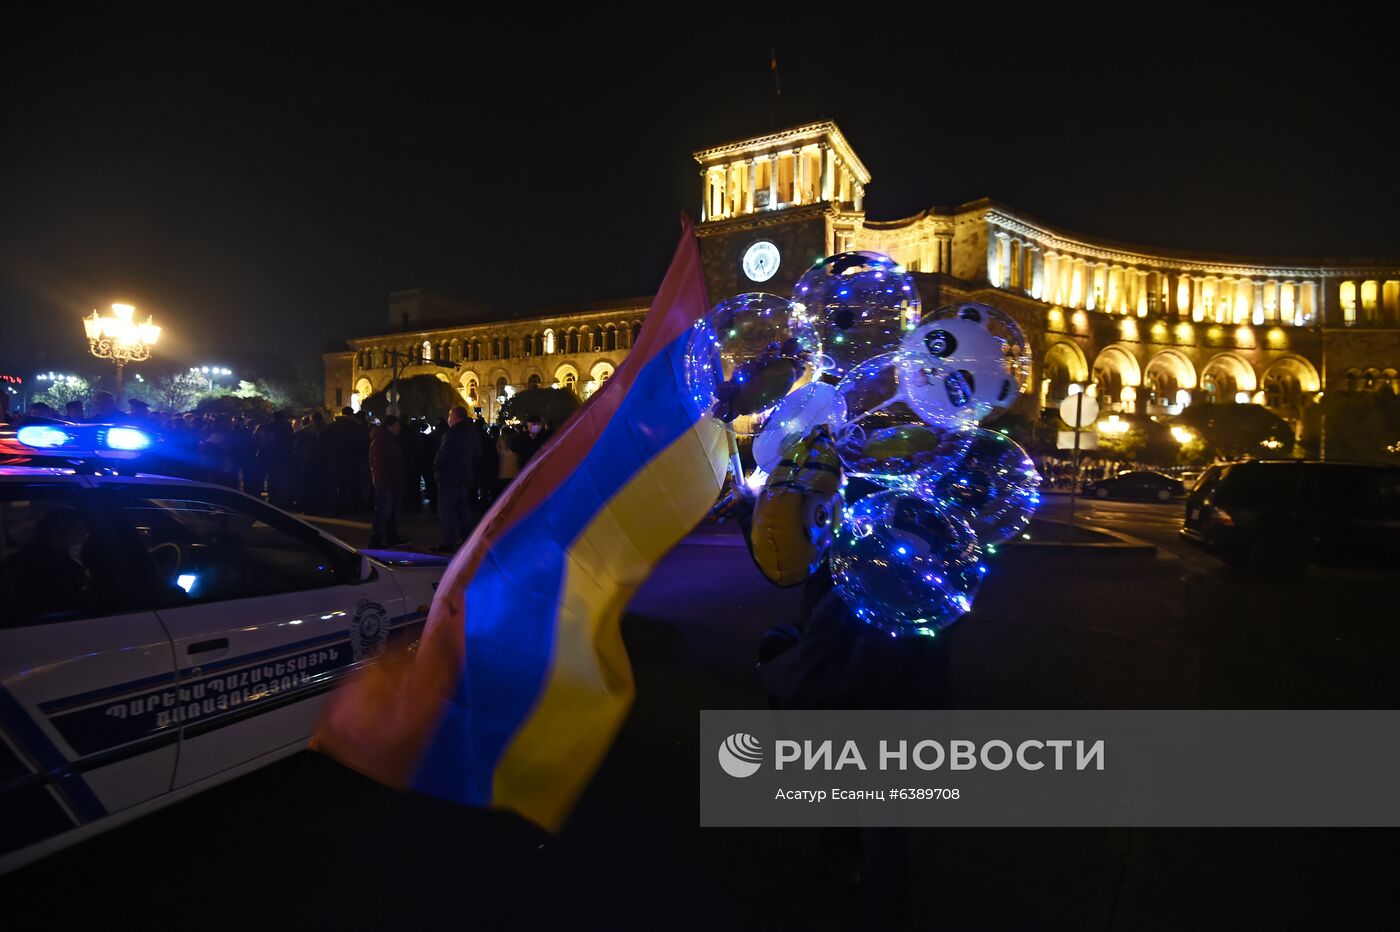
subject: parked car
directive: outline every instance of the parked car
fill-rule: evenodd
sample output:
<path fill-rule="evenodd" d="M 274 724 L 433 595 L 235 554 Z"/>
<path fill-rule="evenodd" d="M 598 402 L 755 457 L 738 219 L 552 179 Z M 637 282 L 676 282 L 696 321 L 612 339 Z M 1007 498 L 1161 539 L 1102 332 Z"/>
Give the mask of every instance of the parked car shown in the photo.
<path fill-rule="evenodd" d="M 447 558 L 382 551 L 359 552 L 332 536 L 250 496 L 219 486 L 134 471 L 151 440 L 138 430 L 111 425 L 50 424 L 0 429 L 0 688 L 0 873 L 306 748 L 327 691 L 396 644 L 411 645 L 418 637 Z"/>
<path fill-rule="evenodd" d="M 1400 560 L 1400 467 L 1291 460 L 1287 461 L 1250 461 L 1212 466 L 1186 500 L 1184 537 L 1254 575 L 1281 578 L 1301 576 L 1314 563 L 1340 562 L 1394 567 Z"/>
<path fill-rule="evenodd" d="M 1103 499 L 1112 498 L 1157 501 L 1166 501 L 1185 494 L 1185 487 L 1182 482 L 1164 474 L 1148 471 L 1137 471 L 1120 474 L 1114 478 L 1085 483 L 1082 494 Z"/>

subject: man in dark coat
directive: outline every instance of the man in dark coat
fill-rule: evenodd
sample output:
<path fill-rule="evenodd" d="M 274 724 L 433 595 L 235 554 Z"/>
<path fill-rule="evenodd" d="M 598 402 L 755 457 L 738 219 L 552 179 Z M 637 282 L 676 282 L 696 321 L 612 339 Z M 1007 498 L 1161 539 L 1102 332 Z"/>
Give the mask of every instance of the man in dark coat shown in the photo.
<path fill-rule="evenodd" d="M 463 406 L 454 406 L 449 413 L 447 430 L 444 434 L 434 464 L 439 500 L 438 511 L 443 534 L 442 544 L 437 549 L 442 552 L 454 552 L 475 523 L 472 504 L 476 473 L 481 456 L 480 441 L 476 430 L 472 427 L 468 413 Z"/>
<path fill-rule="evenodd" d="M 376 548 L 400 543 L 398 528 L 398 512 L 403 493 L 406 472 L 404 458 L 398 439 L 401 429 L 399 418 L 389 414 L 372 432 L 369 453 L 371 480 L 374 493 L 374 510 L 369 547 Z"/>
<path fill-rule="evenodd" d="M 358 459 L 361 443 L 361 429 L 352 409 L 346 406 L 323 431 L 320 438 L 324 458 L 329 467 L 328 479 L 334 491 L 333 503 L 337 514 L 348 514 L 358 510 L 360 464 Z"/>
<path fill-rule="evenodd" d="M 258 460 L 267 478 L 268 503 L 285 510 L 291 508 L 294 484 L 293 480 L 295 467 L 294 444 L 294 430 L 291 424 L 289 411 L 281 410 L 275 412 L 271 421 L 261 426 L 255 434 Z"/>

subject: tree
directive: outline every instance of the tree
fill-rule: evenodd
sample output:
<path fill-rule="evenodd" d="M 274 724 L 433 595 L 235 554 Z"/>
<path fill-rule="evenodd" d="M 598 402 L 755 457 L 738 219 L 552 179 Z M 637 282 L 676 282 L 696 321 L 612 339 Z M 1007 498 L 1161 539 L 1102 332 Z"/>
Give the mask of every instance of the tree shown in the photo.
<path fill-rule="evenodd" d="M 158 410 L 179 413 L 192 409 L 205 390 L 206 382 L 202 377 L 188 372 L 177 372 L 156 377 L 149 382 L 150 387 L 146 393 L 150 403 Z"/>
<path fill-rule="evenodd" d="M 1172 426 L 1188 429 L 1201 444 L 1200 454 L 1192 450 L 1192 459 L 1208 456 L 1231 459 L 1243 457 L 1291 456 L 1295 438 L 1292 426 L 1262 406 L 1250 404 L 1199 404 L 1188 407 L 1174 420 Z M 1183 443 L 1183 453 L 1192 445 Z"/>
<path fill-rule="evenodd" d="M 45 391 L 33 397 L 33 401 L 47 404 L 61 417 L 67 404 L 72 401 L 80 401 L 86 406 L 93 389 L 88 380 L 78 376 L 69 376 L 63 379 L 52 382 Z"/>
<path fill-rule="evenodd" d="M 1329 460 L 1363 462 L 1400 463 L 1400 396 L 1389 390 L 1374 392 L 1346 392 L 1329 389 L 1318 404 L 1310 405 L 1305 414 L 1305 435 L 1309 455 L 1318 455 L 1325 444 L 1325 457 Z"/>
<path fill-rule="evenodd" d="M 404 418 L 422 417 L 432 421 L 444 418 L 453 406 L 464 405 L 461 395 L 447 383 L 433 375 L 420 375 L 407 378 L 400 378 L 397 383 L 400 394 L 399 415 Z M 387 389 L 370 395 L 362 404 L 362 409 L 379 419 L 388 413 L 389 404 L 387 394 L 392 388 L 392 383 Z"/>
<path fill-rule="evenodd" d="M 523 421 L 537 420 L 553 428 L 564 422 L 580 405 L 579 399 L 572 391 L 565 389 L 541 388 L 522 391 L 507 399 L 499 414 L 499 420 L 504 421 L 516 420 Z"/>

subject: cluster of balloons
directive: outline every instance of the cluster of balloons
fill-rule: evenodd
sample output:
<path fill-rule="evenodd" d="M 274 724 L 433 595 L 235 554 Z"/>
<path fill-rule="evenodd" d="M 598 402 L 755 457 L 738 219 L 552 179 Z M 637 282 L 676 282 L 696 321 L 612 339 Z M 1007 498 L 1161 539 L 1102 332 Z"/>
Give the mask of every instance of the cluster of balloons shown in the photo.
<path fill-rule="evenodd" d="M 1026 452 L 1009 437 L 980 424 L 1011 405 L 1030 378 L 1030 356 L 1024 331 L 1007 313 L 989 305 L 964 301 L 925 314 L 913 278 L 887 255 L 851 251 L 819 261 L 797 282 L 791 301 L 771 294 L 744 294 L 724 300 L 696 324 L 687 352 L 687 378 L 698 405 L 726 424 L 746 415 L 761 423 L 752 448 L 758 471 L 746 481 L 767 480 L 755 514 L 766 520 L 765 504 L 807 517 L 795 560 L 770 524 L 764 525 L 766 550 L 782 568 L 765 574 L 784 585 L 802 581 L 828 558 L 837 591 L 860 619 L 894 635 L 934 634 L 969 611 L 986 568 L 983 553 L 1022 532 L 1039 503 L 1040 477 Z M 821 468 L 845 473 L 840 482 L 805 485 L 795 477 Z M 852 477 L 879 490 L 847 503 Z M 817 495 L 824 498 L 799 506 L 793 495 Z"/>

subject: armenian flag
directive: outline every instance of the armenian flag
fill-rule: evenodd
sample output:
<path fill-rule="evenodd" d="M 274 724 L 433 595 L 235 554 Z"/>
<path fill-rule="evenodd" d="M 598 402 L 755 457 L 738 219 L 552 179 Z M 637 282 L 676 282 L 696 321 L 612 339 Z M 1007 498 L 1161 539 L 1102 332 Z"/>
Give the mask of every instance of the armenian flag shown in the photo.
<path fill-rule="evenodd" d="M 717 499 L 726 470 L 727 442 L 722 429 L 692 398 L 685 379 L 685 349 L 692 326 L 708 309 L 694 227 L 685 219 L 681 241 L 632 351 L 616 371 L 533 458 L 451 561 L 433 600 L 417 651 L 385 657 L 329 697 L 312 746 L 381 782 L 468 804 L 510 809 L 551 830 L 558 830 L 612 743 L 632 702 L 635 685 L 619 629 L 622 610 L 661 557 L 692 529 Z"/>

